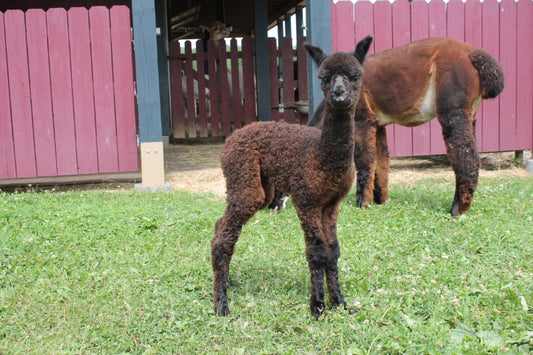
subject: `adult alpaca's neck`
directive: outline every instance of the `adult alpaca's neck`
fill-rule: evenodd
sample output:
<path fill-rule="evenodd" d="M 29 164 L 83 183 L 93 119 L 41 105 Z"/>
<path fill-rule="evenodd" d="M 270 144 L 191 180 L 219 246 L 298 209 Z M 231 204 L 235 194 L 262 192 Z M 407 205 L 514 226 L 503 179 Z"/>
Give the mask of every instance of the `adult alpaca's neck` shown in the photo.
<path fill-rule="evenodd" d="M 323 166 L 330 170 L 347 171 L 353 164 L 353 159 L 355 143 L 354 138 L 354 108 L 344 109 L 335 109 L 330 105 L 326 105 L 326 109 L 324 113 L 324 126 L 322 130 L 320 141 L 320 153 Z"/>

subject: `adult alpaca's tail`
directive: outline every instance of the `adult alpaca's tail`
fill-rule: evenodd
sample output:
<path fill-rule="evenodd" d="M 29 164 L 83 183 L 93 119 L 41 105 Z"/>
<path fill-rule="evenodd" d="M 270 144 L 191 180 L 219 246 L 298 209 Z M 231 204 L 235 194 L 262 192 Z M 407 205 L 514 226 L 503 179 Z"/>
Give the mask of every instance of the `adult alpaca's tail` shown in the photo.
<path fill-rule="evenodd" d="M 482 49 L 475 49 L 470 52 L 469 57 L 473 65 L 477 70 L 479 74 L 481 82 L 481 95 L 483 99 L 494 98 L 498 96 L 502 91 L 504 87 L 504 76 L 503 69 L 499 61 L 486 51 Z"/>

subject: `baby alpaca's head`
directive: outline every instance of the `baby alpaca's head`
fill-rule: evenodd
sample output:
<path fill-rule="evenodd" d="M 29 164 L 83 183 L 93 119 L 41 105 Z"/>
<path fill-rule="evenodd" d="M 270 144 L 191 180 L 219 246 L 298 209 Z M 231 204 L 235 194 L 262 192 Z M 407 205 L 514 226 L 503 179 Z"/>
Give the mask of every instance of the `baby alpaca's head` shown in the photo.
<path fill-rule="evenodd" d="M 358 43 L 354 52 L 350 53 L 342 52 L 326 55 L 319 47 L 306 43 L 304 45 L 306 49 L 318 67 L 318 76 L 321 81 L 321 87 L 324 93 L 324 97 L 327 104 L 332 106 L 336 109 L 347 109 L 355 106 L 358 100 L 361 86 L 361 79 L 363 72 L 362 64 L 372 40 L 372 36 L 368 36 Z"/>

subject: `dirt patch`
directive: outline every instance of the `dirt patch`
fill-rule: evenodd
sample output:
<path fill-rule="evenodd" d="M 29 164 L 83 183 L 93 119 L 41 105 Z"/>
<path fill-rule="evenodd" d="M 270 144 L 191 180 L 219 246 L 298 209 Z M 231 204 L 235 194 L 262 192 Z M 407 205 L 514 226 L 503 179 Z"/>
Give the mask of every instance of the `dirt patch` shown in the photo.
<path fill-rule="evenodd" d="M 222 142 L 190 145 L 186 144 L 171 144 L 165 151 L 165 178 L 175 190 L 186 190 L 196 192 L 209 192 L 219 196 L 225 196 L 225 181 L 220 167 L 219 154 L 222 148 Z M 413 183 L 420 179 L 433 178 L 449 178 L 453 184 L 454 175 L 446 156 L 430 156 L 422 157 L 391 158 L 390 184 L 397 184 Z M 482 168 L 480 173 L 481 177 L 515 176 L 532 176 L 522 168 L 526 164 L 516 161 L 514 152 L 506 152 L 504 153 L 481 154 Z M 101 189 L 109 191 L 122 191 L 134 188 L 134 183 L 122 182 L 104 182 L 106 183 L 91 184 L 32 186 L 2 188 L 3 191 L 30 191 L 37 192 L 44 191 L 59 192 L 71 190 L 94 190 Z M 523 153 L 523 162 L 531 158 L 531 149 Z"/>

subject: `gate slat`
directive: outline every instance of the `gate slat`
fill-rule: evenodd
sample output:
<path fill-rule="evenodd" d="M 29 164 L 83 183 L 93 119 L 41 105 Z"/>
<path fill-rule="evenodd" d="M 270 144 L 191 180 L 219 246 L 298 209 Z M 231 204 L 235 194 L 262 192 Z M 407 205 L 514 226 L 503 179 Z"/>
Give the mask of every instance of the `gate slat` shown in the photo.
<path fill-rule="evenodd" d="M 530 44 L 533 43 L 533 1 L 518 1 L 517 26 L 517 71 L 518 75 L 517 80 L 517 92 L 521 94 L 517 96 L 516 146 L 512 149 L 533 149 L 533 79 L 533 59 L 533 46 Z"/>
<path fill-rule="evenodd" d="M 50 78 L 48 58 L 48 46 L 45 13 L 42 9 L 29 9 L 26 13 L 26 23 L 28 54 L 30 85 L 34 131 L 35 152 L 36 156 L 37 176 L 53 176 L 57 175 L 53 118 L 50 85 Z"/>
<path fill-rule="evenodd" d="M 21 10 L 10 10 L 5 12 L 4 18 L 5 24 L 6 47 L 9 79 L 9 88 L 11 103 L 11 108 L 13 135 L 17 177 L 35 177 L 37 172 L 36 168 L 32 118 L 31 114 L 30 87 L 28 72 L 26 33 L 24 14 Z"/>
<path fill-rule="evenodd" d="M 228 137 L 231 133 L 231 116 L 229 106 L 229 87 L 228 76 L 227 57 L 226 46 L 225 41 L 222 39 L 218 41 L 218 57 L 219 70 L 217 74 L 217 81 L 220 86 L 220 94 L 222 110 L 222 125 L 224 136 Z"/>
<path fill-rule="evenodd" d="M 281 39 L 281 59 L 283 70 L 282 76 L 283 80 L 282 84 L 283 86 L 283 98 L 285 106 L 294 106 L 294 90 L 296 86 L 294 79 L 294 60 L 293 62 L 294 51 L 292 45 L 292 38 L 286 37 Z M 296 116 L 297 112 L 293 109 L 285 109 L 283 116 L 285 122 L 292 123 L 296 123 Z"/>
<path fill-rule="evenodd" d="M 4 14 L 0 12 L 0 154 L 3 158 L 0 161 L 0 179 L 15 178 L 16 174 L 15 157 L 13 137 L 13 130 L 11 118 L 11 105 L 9 88 L 8 83 L 8 73 L 6 51 L 6 47 L 4 25 Z"/>
<path fill-rule="evenodd" d="M 411 40 L 415 41 L 429 37 L 429 15 L 428 4 L 424 1 L 415 1 L 411 3 Z M 413 155 L 429 155 L 431 148 L 431 136 L 430 134 L 431 130 L 430 123 L 426 123 L 413 129 L 412 133 L 413 141 Z"/>
<path fill-rule="evenodd" d="M 72 67 L 72 84 L 74 115 L 76 124 L 76 145 L 78 168 L 78 173 L 83 174 L 93 174 L 98 173 L 98 157 L 96 141 L 96 129 L 93 86 L 88 11 L 86 8 L 77 7 L 69 9 L 68 13 L 71 63 Z"/>
<path fill-rule="evenodd" d="M 169 43 L 169 52 L 171 59 L 170 74 L 171 72 L 171 89 L 172 107 L 173 135 L 174 138 L 185 138 L 184 115 L 184 105 L 182 69 L 183 67 L 181 57 L 180 43 L 177 41 Z"/>
<path fill-rule="evenodd" d="M 410 8 L 410 3 L 406 1 L 397 1 L 392 4 L 392 21 L 393 25 L 392 29 L 393 41 L 393 47 L 397 47 L 409 43 L 411 39 Z M 395 125 L 394 130 L 395 137 L 394 138 L 394 151 L 396 156 L 408 156 L 412 155 L 413 149 L 413 143 L 412 128 Z"/>
<path fill-rule="evenodd" d="M 429 16 L 430 20 L 429 37 L 446 37 L 446 23 L 447 23 L 445 3 L 441 0 L 434 0 L 429 3 Z M 430 131 L 431 147 L 430 154 L 446 154 L 446 149 L 445 144 L 443 140 L 441 127 L 439 123 L 435 118 L 430 123 Z"/>
<path fill-rule="evenodd" d="M 274 107 L 271 109 L 272 121 L 280 121 L 281 117 L 281 113 L 277 108 L 280 102 L 280 87 L 278 67 L 279 54 L 276 45 L 276 40 L 273 38 L 269 38 L 268 41 L 269 48 L 270 66 L 270 81 L 271 103 L 271 107 Z"/>
<path fill-rule="evenodd" d="M 197 80 L 198 88 L 198 118 L 199 132 L 201 137 L 207 137 L 208 135 L 207 105 L 206 91 L 205 68 L 205 55 L 203 47 L 203 41 L 200 40 L 196 42 L 196 48 L 197 70 L 198 76 Z"/>
<path fill-rule="evenodd" d="M 256 100 L 254 78 L 254 70 L 253 47 L 253 38 L 243 38 L 242 44 L 243 58 L 243 89 L 244 111 L 244 119 L 247 124 L 256 121 L 256 115 L 255 104 Z"/>
<path fill-rule="evenodd" d="M 467 1 L 465 4 L 465 41 L 470 44 L 481 49 L 483 47 L 482 34 L 481 27 L 482 29 L 482 3 L 478 1 Z M 483 147 L 483 137 L 482 133 L 483 119 L 483 105 L 479 105 L 476 117 L 476 138 L 479 150 Z"/>
<path fill-rule="evenodd" d="M 110 8 L 112 53 L 114 88 L 115 109 L 117 132 L 117 143 L 119 171 L 135 171 L 139 170 L 138 163 L 136 137 L 136 130 L 133 82 L 133 65 L 131 55 L 132 51 L 131 44 L 131 33 L 130 12 L 127 6 L 117 5 Z"/>
<path fill-rule="evenodd" d="M 495 0 L 485 0 L 483 3 L 483 48 L 497 58 L 500 56 L 499 48 L 500 44 L 499 37 L 499 3 Z M 483 138 L 483 151 L 498 151 L 499 149 L 499 99 L 498 98 L 491 100 L 484 100 L 482 104 L 484 113 L 482 130 Z"/>
<path fill-rule="evenodd" d="M 113 93 L 113 78 L 110 35 L 109 12 L 107 8 L 103 6 L 96 6 L 89 9 L 89 15 L 91 39 L 92 51 L 93 73 L 93 81 L 95 97 L 95 110 L 98 154 L 99 166 L 99 172 L 111 172 L 118 171 L 118 162 L 115 113 Z"/>
<path fill-rule="evenodd" d="M 240 68 L 238 54 L 237 42 L 235 38 L 233 38 L 230 43 L 230 55 L 231 71 L 230 69 L 231 77 L 231 85 L 232 89 L 231 96 L 234 129 L 242 128 L 243 117 L 243 113 L 241 101 L 241 91 Z"/>
<path fill-rule="evenodd" d="M 298 37 L 297 40 L 297 53 L 298 75 L 298 101 L 308 101 L 308 94 L 307 67 L 306 63 L 307 59 L 306 55 L 306 51 L 303 44 L 307 38 L 302 37 Z M 300 124 L 307 124 L 308 118 L 308 114 L 299 114 L 300 118 Z"/>
<path fill-rule="evenodd" d="M 216 59 L 215 46 L 214 41 L 207 41 L 208 55 L 208 60 L 209 82 L 210 95 L 211 107 L 211 116 L 212 128 L 213 136 L 220 136 L 220 129 L 222 124 L 221 120 L 222 120 L 221 112 L 219 104 L 219 100 L 220 91 L 217 85 L 216 63 Z"/>
<path fill-rule="evenodd" d="M 186 111 L 187 113 L 186 120 L 186 124 L 185 124 L 189 138 L 193 138 L 196 137 L 195 119 L 196 113 L 196 99 L 195 94 L 196 90 L 193 88 L 195 87 L 193 73 L 193 61 L 191 41 L 187 41 L 185 44 L 185 71 L 187 99 L 186 101 L 187 107 Z"/>

